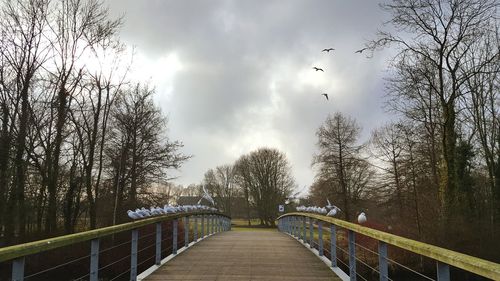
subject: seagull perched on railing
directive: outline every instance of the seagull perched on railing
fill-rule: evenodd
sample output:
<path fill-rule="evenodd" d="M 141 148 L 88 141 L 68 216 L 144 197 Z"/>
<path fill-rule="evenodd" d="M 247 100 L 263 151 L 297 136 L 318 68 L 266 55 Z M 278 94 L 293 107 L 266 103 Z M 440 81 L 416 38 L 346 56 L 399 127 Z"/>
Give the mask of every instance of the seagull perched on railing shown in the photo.
<path fill-rule="evenodd" d="M 365 223 L 367 220 L 366 214 L 363 212 L 361 212 L 358 216 L 358 223 L 361 224 Z"/>
<path fill-rule="evenodd" d="M 143 218 L 143 216 L 138 213 L 131 210 L 128 210 L 127 213 L 127 215 L 131 218 L 135 220 L 138 219 Z"/>

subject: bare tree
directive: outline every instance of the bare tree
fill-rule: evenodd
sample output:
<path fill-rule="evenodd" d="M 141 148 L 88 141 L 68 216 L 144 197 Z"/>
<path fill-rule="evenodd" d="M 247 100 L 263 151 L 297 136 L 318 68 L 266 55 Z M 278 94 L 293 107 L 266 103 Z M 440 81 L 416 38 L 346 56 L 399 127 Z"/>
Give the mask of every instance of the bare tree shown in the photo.
<path fill-rule="evenodd" d="M 439 187 L 439 196 L 443 212 L 442 214 L 446 216 L 454 195 L 457 185 L 456 153 L 457 137 L 456 129 L 457 113 L 457 107 L 460 96 L 464 94 L 463 85 L 470 77 L 482 72 L 488 64 L 498 61 L 498 50 L 486 57 L 472 68 L 465 69 L 464 64 L 475 42 L 481 39 L 491 31 L 491 22 L 496 12 L 498 2 L 494 0 L 452 0 L 444 1 L 422 0 L 394 0 L 383 6 L 392 16 L 389 22 L 399 31 L 410 33 L 410 37 L 384 31 L 379 32 L 378 38 L 368 44 L 370 48 L 374 49 L 391 45 L 399 46 L 399 52 L 395 60 L 404 61 L 416 73 L 427 78 L 422 85 L 422 89 L 428 89 L 438 102 L 440 113 L 439 123 L 442 156 Z"/>
<path fill-rule="evenodd" d="M 261 148 L 246 155 L 241 156 L 237 161 L 235 165 L 237 173 L 240 178 L 240 183 L 244 189 L 248 190 L 249 199 L 256 208 L 262 224 L 274 226 L 274 221 L 277 216 L 277 208 L 291 193 L 295 187 L 295 182 L 291 174 L 291 169 L 285 154 L 275 149 L 265 148 Z"/>
<path fill-rule="evenodd" d="M 0 25 L 2 38 L 2 45 L 0 50 L 3 66 L 9 70 L 2 70 L 2 87 L 5 95 L 11 103 L 7 105 L 7 99 L 3 100 L 3 105 L 4 125 L 4 129 L 10 126 L 11 130 L 4 130 L 2 156 L 8 156 L 1 163 L 3 170 L 0 181 L 5 187 L 9 186 L 9 174 L 13 175 L 9 193 L 9 197 L 6 205 L 10 212 L 4 219 L 6 236 L 12 238 L 17 225 L 19 231 L 19 237 L 23 238 L 26 231 L 25 187 L 26 183 L 26 156 L 25 149 L 29 126 L 30 105 L 29 96 L 39 69 L 49 54 L 46 41 L 42 31 L 46 29 L 49 6 L 49 1 L 41 0 L 27 2 L 20 0 L 6 2 L 1 8 L 0 17 L 1 21 Z M 12 140 L 15 140 L 14 154 L 11 173 L 7 173 L 10 162 L 9 156 L 13 148 Z M 16 131 L 15 135 L 11 134 Z"/>
<path fill-rule="evenodd" d="M 166 128 L 167 120 L 153 103 L 152 96 L 154 92 L 151 88 L 138 84 L 119 95 L 112 112 L 112 125 L 109 136 L 110 140 L 107 147 L 107 154 L 111 167 L 110 171 L 117 187 L 115 195 L 118 199 L 117 209 L 120 213 L 124 204 L 136 204 L 140 193 L 149 187 L 151 183 L 160 178 L 168 180 L 168 170 L 177 169 L 190 157 L 178 152 L 183 143 L 176 141 L 170 141 L 166 134 Z"/>
<path fill-rule="evenodd" d="M 205 174 L 204 178 L 204 182 L 209 192 L 211 191 L 215 195 L 214 198 L 217 202 L 219 207 L 222 207 L 222 211 L 227 214 L 231 216 L 231 208 L 232 200 L 237 194 L 239 190 L 235 180 L 235 168 L 231 165 L 221 165 L 223 166 L 218 166 L 214 169 L 209 169 Z"/>
<path fill-rule="evenodd" d="M 352 217 L 351 205 L 361 196 L 368 183 L 372 173 L 367 162 L 360 155 L 360 151 L 364 146 L 357 143 L 360 131 L 360 128 L 354 120 L 339 113 L 337 113 L 333 116 L 328 116 L 325 122 L 317 131 L 319 154 L 314 155 L 313 166 L 318 167 L 317 178 L 322 178 L 328 181 L 333 189 L 341 196 L 344 213 L 346 220 L 350 220 Z"/>

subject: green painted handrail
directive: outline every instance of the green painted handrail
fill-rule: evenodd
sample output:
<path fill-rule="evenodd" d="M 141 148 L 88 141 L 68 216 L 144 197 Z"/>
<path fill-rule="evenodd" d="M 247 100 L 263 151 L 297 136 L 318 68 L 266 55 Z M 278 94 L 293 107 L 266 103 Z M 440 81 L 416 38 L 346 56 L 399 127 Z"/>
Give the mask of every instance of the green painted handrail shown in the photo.
<path fill-rule="evenodd" d="M 159 222 L 168 221 L 188 216 L 199 215 L 216 215 L 231 218 L 221 213 L 199 212 L 190 212 L 188 213 L 170 214 L 153 217 L 113 226 L 72 234 L 36 241 L 12 246 L 0 248 L 0 262 L 2 262 L 37 253 L 90 240 L 107 236 L 121 232 L 134 229 Z"/>
<path fill-rule="evenodd" d="M 392 245 L 447 264 L 473 273 L 478 275 L 496 280 L 500 280 L 500 264 L 439 247 L 410 239 L 388 233 L 338 219 L 321 215 L 308 213 L 301 213 L 296 212 L 285 214 L 279 217 L 278 220 L 287 216 L 299 216 L 308 217 L 330 223 L 338 226 Z"/>

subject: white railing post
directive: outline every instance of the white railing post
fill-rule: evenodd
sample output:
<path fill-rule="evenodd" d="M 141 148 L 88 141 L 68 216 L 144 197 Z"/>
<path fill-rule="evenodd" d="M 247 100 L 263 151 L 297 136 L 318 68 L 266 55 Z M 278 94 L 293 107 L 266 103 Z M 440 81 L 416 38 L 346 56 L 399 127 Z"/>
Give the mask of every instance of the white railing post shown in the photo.
<path fill-rule="evenodd" d="M 380 274 L 379 280 L 382 281 L 388 281 L 388 271 L 387 252 L 387 245 L 385 242 L 379 241 L 378 247 L 379 259 L 379 276 Z"/>
<path fill-rule="evenodd" d="M 348 230 L 348 234 L 349 262 L 349 272 L 350 280 L 352 281 L 356 281 L 357 278 L 356 273 L 356 267 L 355 248 L 355 234 L 352 230 Z"/>
<path fill-rule="evenodd" d="M 132 230 L 131 249 L 131 261 L 130 276 L 130 280 L 132 281 L 136 281 L 137 277 L 137 268 L 138 248 L 138 232 L 137 228 Z"/>
<path fill-rule="evenodd" d="M 161 222 L 157 222 L 159 223 L 156 223 L 156 234 L 155 249 L 156 247 L 155 263 L 156 265 L 160 265 L 161 261 L 161 249 L 162 231 Z"/>
<path fill-rule="evenodd" d="M 306 218 L 304 217 L 302 217 L 302 239 L 305 244 L 306 241 Z"/>
<path fill-rule="evenodd" d="M 24 279 L 25 258 L 26 257 L 19 257 L 21 258 L 14 259 L 12 263 L 12 281 L 23 281 Z"/>
<path fill-rule="evenodd" d="M 318 221 L 318 248 L 319 256 L 323 256 L 324 253 L 323 248 L 323 236 L 322 221 Z"/>
<path fill-rule="evenodd" d="M 441 262 L 437 261 L 437 281 L 449 281 L 450 279 L 450 274 L 449 265 Z"/>
<path fill-rule="evenodd" d="M 188 247 L 189 245 L 189 217 L 187 216 L 185 217 L 184 218 L 184 237 L 185 247 Z"/>
<path fill-rule="evenodd" d="M 337 267 L 337 262 L 336 243 L 336 226 L 333 224 L 331 224 L 330 227 L 330 241 L 331 249 L 330 247 L 331 265 L 333 267 Z"/>
<path fill-rule="evenodd" d="M 313 248 L 314 240 L 314 223 L 313 218 L 309 218 L 309 229 L 310 235 L 309 240 L 310 248 Z"/>
<path fill-rule="evenodd" d="M 204 228 L 204 215 L 201 215 L 201 233 L 200 235 L 202 238 L 205 237 Z"/>
<path fill-rule="evenodd" d="M 193 232 L 194 238 L 192 239 L 196 242 L 198 239 L 198 216 L 194 216 L 194 228 Z"/>
<path fill-rule="evenodd" d="M 93 239 L 92 241 L 91 239 L 91 244 L 90 263 L 90 267 L 89 280 L 92 281 L 98 281 L 98 276 L 99 256 L 99 239 Z"/>
<path fill-rule="evenodd" d="M 174 255 L 177 254 L 178 242 L 177 243 L 178 236 L 178 219 L 174 219 L 172 222 L 173 226 L 172 247 L 172 252 Z"/>

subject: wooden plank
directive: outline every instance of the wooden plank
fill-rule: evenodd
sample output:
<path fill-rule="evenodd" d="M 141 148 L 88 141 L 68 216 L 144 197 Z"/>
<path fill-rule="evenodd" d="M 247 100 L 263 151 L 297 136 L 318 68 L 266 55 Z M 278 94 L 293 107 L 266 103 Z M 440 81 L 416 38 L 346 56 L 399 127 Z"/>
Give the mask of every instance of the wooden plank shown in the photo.
<path fill-rule="evenodd" d="M 330 217 L 316 214 L 295 212 L 283 215 L 278 219 L 290 216 L 301 216 L 308 217 L 334 224 L 341 227 L 386 243 L 409 251 L 447 264 L 481 276 L 496 280 L 500 280 L 500 264 L 489 261 L 439 247 L 410 239 L 388 233 Z"/>
<path fill-rule="evenodd" d="M 164 265 L 144 280 L 254 280 L 278 280 L 282 281 L 293 280 L 309 280 L 313 281 L 340 280 L 323 262 L 310 251 L 288 235 L 275 231 L 230 231 L 217 234 L 195 245 Z"/>

